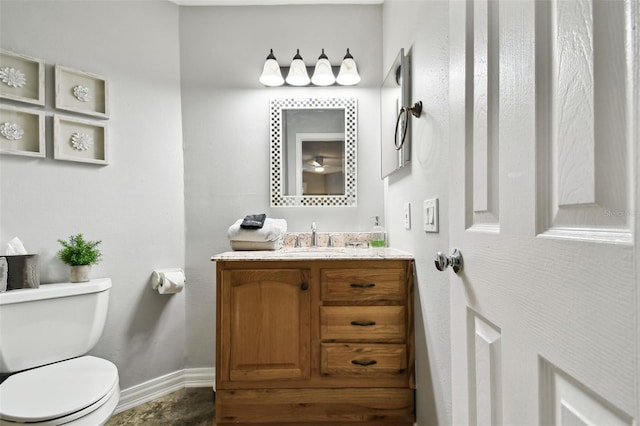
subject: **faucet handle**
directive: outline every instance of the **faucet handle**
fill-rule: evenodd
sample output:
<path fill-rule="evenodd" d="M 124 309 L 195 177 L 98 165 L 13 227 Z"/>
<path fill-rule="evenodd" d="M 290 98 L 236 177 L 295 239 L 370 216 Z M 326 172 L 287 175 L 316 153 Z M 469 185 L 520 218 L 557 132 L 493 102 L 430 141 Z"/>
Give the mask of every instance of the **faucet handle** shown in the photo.
<path fill-rule="evenodd" d="M 311 225 L 311 247 L 317 247 L 317 232 L 316 223 L 314 220 Z"/>
<path fill-rule="evenodd" d="M 327 247 L 334 247 L 333 234 L 329 234 L 328 238 L 328 242 Z"/>
<path fill-rule="evenodd" d="M 300 248 L 301 246 L 301 240 L 299 235 L 295 235 L 295 243 L 294 247 L 296 248 Z"/>

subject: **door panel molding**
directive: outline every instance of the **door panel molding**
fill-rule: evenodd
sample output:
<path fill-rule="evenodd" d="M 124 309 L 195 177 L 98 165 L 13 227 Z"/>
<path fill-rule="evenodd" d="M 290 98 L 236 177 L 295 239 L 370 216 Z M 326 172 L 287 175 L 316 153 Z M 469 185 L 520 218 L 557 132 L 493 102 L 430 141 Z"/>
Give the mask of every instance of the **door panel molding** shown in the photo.
<path fill-rule="evenodd" d="M 572 1 L 555 0 L 536 3 L 536 111 L 537 141 L 537 232 L 540 237 L 627 244 L 631 244 L 631 197 L 628 189 L 631 185 L 633 150 L 629 129 L 629 96 L 626 92 L 631 70 L 625 47 L 625 14 L 625 3 L 621 1 L 608 1 L 578 0 Z"/>
<path fill-rule="evenodd" d="M 557 426 L 586 425 L 630 426 L 634 424 L 633 417 L 610 403 L 583 384 L 578 381 L 543 357 L 539 355 L 539 368 L 540 424 Z"/>
<path fill-rule="evenodd" d="M 491 425 L 498 426 L 502 425 L 502 334 L 500 328 L 485 319 L 471 308 L 467 306 L 467 331 L 468 335 L 467 352 L 469 379 L 469 425 Z"/>
<path fill-rule="evenodd" d="M 467 187 L 471 194 L 467 197 L 470 222 L 466 225 L 471 231 L 492 232 L 499 232 L 499 160 L 498 137 L 499 74 L 498 13 L 499 3 L 495 0 L 471 0 L 468 5 L 470 13 L 469 18 L 473 28 L 470 32 L 472 50 L 470 59 L 471 71 L 467 73 L 468 84 L 465 86 L 471 90 L 467 97 L 470 103 L 468 118 L 471 131 L 467 136 L 467 157 L 472 165 L 469 178 L 472 184 Z"/>
<path fill-rule="evenodd" d="M 591 0 L 575 0 L 573 1 L 553 1 L 551 7 L 552 33 L 551 64 L 551 102 L 552 126 L 551 133 L 553 148 L 552 160 L 556 174 L 554 182 L 558 206 L 596 204 L 595 186 L 596 182 L 595 171 L 594 87 L 593 52 L 593 14 Z"/>

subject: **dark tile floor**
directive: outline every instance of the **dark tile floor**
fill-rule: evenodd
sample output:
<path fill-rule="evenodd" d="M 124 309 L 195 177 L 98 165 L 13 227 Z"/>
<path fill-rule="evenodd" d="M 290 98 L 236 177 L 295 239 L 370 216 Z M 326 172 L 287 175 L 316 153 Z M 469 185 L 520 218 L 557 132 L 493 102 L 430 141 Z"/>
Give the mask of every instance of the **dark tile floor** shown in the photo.
<path fill-rule="evenodd" d="M 177 425 L 200 426 L 215 426 L 215 414 L 214 393 L 211 387 L 185 388 L 149 402 L 117 414 L 110 419 L 106 426 L 145 425 Z"/>

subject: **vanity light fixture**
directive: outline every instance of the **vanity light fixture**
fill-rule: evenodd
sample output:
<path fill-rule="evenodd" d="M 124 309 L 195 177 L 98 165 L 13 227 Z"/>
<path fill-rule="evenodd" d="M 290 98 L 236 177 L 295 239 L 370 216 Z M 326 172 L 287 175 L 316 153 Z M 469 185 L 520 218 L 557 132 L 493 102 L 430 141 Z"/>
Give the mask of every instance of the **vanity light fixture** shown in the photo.
<path fill-rule="evenodd" d="M 263 69 L 263 71 L 259 79 L 260 82 L 266 86 L 274 87 L 284 85 L 284 79 L 281 72 L 280 67 L 274 55 L 272 49 L 270 49 L 270 53 L 267 57 Z"/>
<path fill-rule="evenodd" d="M 286 80 L 287 83 L 293 86 L 305 86 L 310 83 L 310 79 L 308 75 L 306 65 L 305 65 L 298 49 L 297 48 L 297 52 L 293 59 Z"/>
<path fill-rule="evenodd" d="M 290 66 L 281 68 L 277 62 L 272 49 L 270 49 L 270 53 L 267 57 L 259 81 L 266 86 L 273 87 L 280 86 L 286 84 L 293 86 L 306 86 L 311 84 L 317 86 L 328 86 L 336 84 L 348 86 L 358 84 L 361 79 L 354 60 L 348 49 L 340 67 L 331 65 L 328 58 L 323 49 L 314 67 L 307 67 L 304 62 L 298 48 Z M 284 71 L 287 75 L 286 80 L 281 76 Z M 310 80 L 309 73 L 313 68 L 313 75 Z M 335 73 L 339 68 L 338 77 L 335 77 Z"/>

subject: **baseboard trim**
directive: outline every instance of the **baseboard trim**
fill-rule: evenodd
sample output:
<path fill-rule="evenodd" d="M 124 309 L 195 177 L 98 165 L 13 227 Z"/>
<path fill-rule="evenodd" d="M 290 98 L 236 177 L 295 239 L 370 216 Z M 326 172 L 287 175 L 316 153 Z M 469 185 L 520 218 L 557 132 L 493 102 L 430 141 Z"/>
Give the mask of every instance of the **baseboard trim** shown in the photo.
<path fill-rule="evenodd" d="M 193 368 L 184 370 L 184 379 L 185 387 L 213 387 L 215 384 L 215 368 Z"/>
<path fill-rule="evenodd" d="M 116 414 L 126 410 L 132 408 L 186 387 L 213 387 L 215 382 L 215 368 L 191 368 L 173 372 L 121 391 L 120 399 L 114 413 Z"/>

